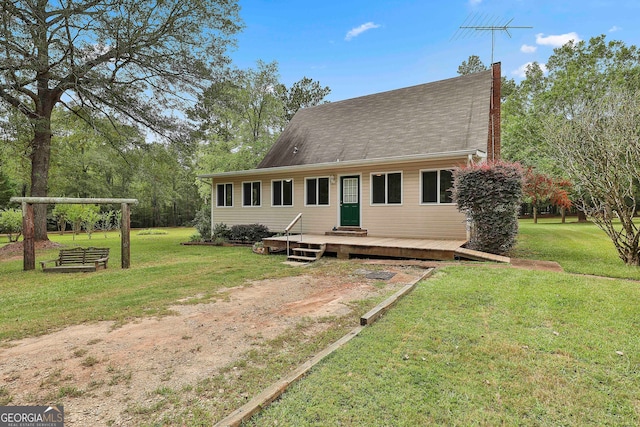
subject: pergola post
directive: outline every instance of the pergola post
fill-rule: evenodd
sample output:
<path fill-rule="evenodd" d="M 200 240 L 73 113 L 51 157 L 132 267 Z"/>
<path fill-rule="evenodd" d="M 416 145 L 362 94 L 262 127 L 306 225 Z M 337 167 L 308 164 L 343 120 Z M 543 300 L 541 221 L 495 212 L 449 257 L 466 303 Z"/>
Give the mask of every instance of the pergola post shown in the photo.
<path fill-rule="evenodd" d="M 23 226 L 23 270 L 26 271 L 35 269 L 35 237 L 34 214 L 33 204 L 22 202 Z"/>
<path fill-rule="evenodd" d="M 121 267 L 124 269 L 128 269 L 130 266 L 130 206 L 126 203 L 122 203 L 121 208 L 122 217 L 121 220 Z"/>

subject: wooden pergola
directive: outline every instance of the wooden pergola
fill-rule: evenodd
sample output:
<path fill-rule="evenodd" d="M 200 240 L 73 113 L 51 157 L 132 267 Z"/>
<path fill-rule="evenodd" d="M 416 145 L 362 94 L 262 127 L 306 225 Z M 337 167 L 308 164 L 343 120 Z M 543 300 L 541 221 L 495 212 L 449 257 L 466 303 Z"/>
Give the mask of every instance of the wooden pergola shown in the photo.
<path fill-rule="evenodd" d="M 42 197 L 11 197 L 10 202 L 22 203 L 23 227 L 23 270 L 35 270 L 35 238 L 34 215 L 33 204 L 121 204 L 122 215 L 121 226 L 121 267 L 127 270 L 130 266 L 130 205 L 138 204 L 138 199 L 84 198 Z"/>

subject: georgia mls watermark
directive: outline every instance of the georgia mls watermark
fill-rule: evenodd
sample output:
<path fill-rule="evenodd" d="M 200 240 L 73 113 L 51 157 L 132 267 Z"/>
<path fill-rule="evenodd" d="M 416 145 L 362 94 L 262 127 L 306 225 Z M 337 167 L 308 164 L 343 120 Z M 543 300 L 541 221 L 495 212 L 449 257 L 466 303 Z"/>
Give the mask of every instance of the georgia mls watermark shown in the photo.
<path fill-rule="evenodd" d="M 0 406 L 0 427 L 64 427 L 64 413 L 63 406 Z"/>

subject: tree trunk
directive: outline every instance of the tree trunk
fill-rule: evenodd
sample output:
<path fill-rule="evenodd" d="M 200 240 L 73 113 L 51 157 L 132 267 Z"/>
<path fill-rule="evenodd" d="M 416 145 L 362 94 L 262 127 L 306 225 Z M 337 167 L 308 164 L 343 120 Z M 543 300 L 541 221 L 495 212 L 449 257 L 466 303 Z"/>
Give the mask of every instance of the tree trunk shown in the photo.
<path fill-rule="evenodd" d="M 44 197 L 48 195 L 48 177 L 50 164 L 51 144 L 51 131 L 49 118 L 43 118 L 36 123 L 31 155 L 31 196 L 36 197 Z M 48 240 L 47 231 L 47 204 L 34 204 L 34 210 L 35 218 L 34 222 L 35 230 L 35 241 L 44 241 Z"/>
<path fill-rule="evenodd" d="M 587 218 L 586 215 L 583 211 L 579 210 L 578 211 L 578 222 L 581 223 L 587 222 Z"/>
<path fill-rule="evenodd" d="M 536 224 L 537 224 L 537 207 L 534 205 L 532 206 L 533 210 L 533 223 Z"/>
<path fill-rule="evenodd" d="M 566 209 L 565 207 L 561 207 L 561 222 L 564 224 L 566 221 Z"/>

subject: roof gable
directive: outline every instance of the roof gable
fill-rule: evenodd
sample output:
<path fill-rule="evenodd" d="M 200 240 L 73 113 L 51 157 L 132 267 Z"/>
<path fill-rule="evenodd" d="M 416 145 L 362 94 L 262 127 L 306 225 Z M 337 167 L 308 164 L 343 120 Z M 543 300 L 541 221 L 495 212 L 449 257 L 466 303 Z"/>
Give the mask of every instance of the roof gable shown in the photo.
<path fill-rule="evenodd" d="M 382 159 L 391 157 L 419 155 L 476 149 L 486 152 L 488 133 L 492 76 L 491 70 L 469 75 L 321 105 L 299 110 L 295 115 L 258 167 L 265 168 L 344 161 Z"/>

